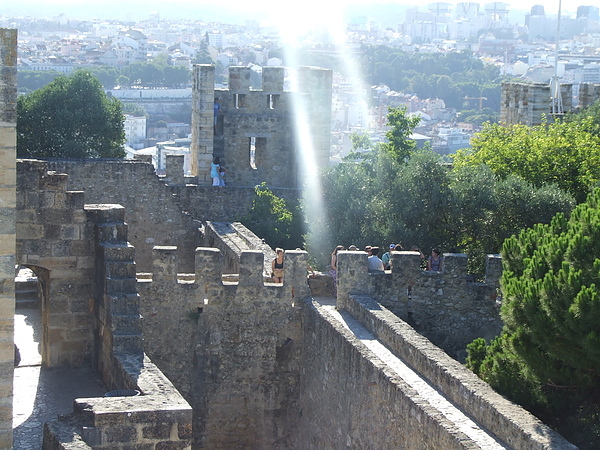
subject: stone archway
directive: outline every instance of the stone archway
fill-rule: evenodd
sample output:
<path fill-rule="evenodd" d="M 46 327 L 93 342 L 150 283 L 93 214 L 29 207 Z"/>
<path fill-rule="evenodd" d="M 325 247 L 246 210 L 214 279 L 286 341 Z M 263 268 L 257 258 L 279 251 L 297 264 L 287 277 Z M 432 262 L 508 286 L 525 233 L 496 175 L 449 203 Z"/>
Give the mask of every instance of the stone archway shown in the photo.
<path fill-rule="evenodd" d="M 93 341 L 93 314 L 90 307 L 94 280 L 94 226 L 88 219 L 84 206 L 84 193 L 79 191 L 67 191 L 67 175 L 48 171 L 46 162 L 29 160 L 21 162 L 17 174 L 17 190 L 16 263 L 34 269 L 40 282 L 42 322 L 42 364 L 47 367 L 69 366 L 74 367 L 91 360 Z"/>

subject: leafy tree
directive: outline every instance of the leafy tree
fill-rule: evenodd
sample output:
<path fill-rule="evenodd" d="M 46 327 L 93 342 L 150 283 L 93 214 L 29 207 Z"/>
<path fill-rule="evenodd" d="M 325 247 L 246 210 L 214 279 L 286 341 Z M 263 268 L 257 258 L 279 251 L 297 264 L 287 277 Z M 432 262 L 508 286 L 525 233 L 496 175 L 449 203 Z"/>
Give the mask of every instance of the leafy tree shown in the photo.
<path fill-rule="evenodd" d="M 505 127 L 495 124 L 485 124 L 483 129 L 472 141 L 472 149 L 458 151 L 453 161 L 458 168 L 469 164 L 487 164 L 496 175 L 505 178 L 510 174 L 518 175 L 538 188 L 546 184 L 555 184 L 575 197 L 578 202 L 584 201 L 588 192 L 600 181 L 600 136 L 589 131 L 593 126 L 592 117 L 584 117 L 580 121 L 560 122 L 532 127 L 517 125 Z"/>
<path fill-rule="evenodd" d="M 600 136 L 600 99 L 593 104 L 576 113 L 571 113 L 566 116 L 566 120 L 570 122 L 583 122 L 587 124 L 587 131 L 597 136 Z M 585 120 L 589 118 L 589 121 Z"/>
<path fill-rule="evenodd" d="M 120 101 L 106 96 L 97 78 L 86 71 L 79 71 L 68 77 L 61 75 L 45 87 L 27 95 L 19 97 L 17 103 L 17 152 L 19 157 L 68 157 L 75 158 L 124 157 L 124 117 L 122 113 Z"/>
<path fill-rule="evenodd" d="M 279 247 L 286 249 L 294 248 L 302 246 L 302 224 L 297 206 L 288 204 L 285 200 L 276 196 L 267 186 L 264 181 L 262 184 L 255 187 L 255 196 L 250 213 L 239 220 L 257 235 L 263 237 L 266 243 L 273 248 Z"/>
<path fill-rule="evenodd" d="M 560 425 L 569 422 L 562 420 L 568 405 L 580 405 L 568 412 L 574 413 L 570 420 L 578 423 L 577 431 L 566 429 L 567 437 L 584 444 L 588 448 L 596 448 L 600 442 L 600 427 L 598 423 L 585 423 L 591 411 L 600 411 L 600 260 L 600 190 L 596 189 L 588 198 L 587 202 L 579 205 L 568 219 L 561 213 L 557 214 L 549 225 L 539 224 L 505 241 L 502 252 L 504 273 L 501 280 L 503 295 L 501 314 L 504 322 L 502 334 L 486 347 L 480 340 L 469 345 L 469 366 L 500 392 L 534 410 L 544 418 Z M 593 434 L 597 438 L 590 444 L 587 440 Z M 589 433 L 582 439 L 582 429 Z"/>
<path fill-rule="evenodd" d="M 391 128 L 386 134 L 388 143 L 383 144 L 383 149 L 393 156 L 398 162 L 403 163 L 416 149 L 416 142 L 410 138 L 412 131 L 420 122 L 420 117 L 416 116 L 412 117 L 408 117 L 406 107 L 401 107 L 397 108 L 390 108 L 387 115 L 388 123 Z"/>

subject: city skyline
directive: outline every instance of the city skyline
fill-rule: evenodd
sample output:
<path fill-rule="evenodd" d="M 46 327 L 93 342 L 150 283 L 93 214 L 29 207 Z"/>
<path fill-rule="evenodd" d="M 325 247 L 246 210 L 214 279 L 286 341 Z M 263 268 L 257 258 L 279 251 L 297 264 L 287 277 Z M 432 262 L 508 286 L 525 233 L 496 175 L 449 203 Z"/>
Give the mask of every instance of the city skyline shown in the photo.
<path fill-rule="evenodd" d="M 179 19 L 184 18 L 215 21 L 231 18 L 238 22 L 246 19 L 270 21 L 280 21 L 282 17 L 293 17 L 296 23 L 301 22 L 312 24 L 337 18 L 341 15 L 345 17 L 374 15 L 389 8 L 391 21 L 400 21 L 402 17 L 395 18 L 396 14 L 408 8 L 414 8 L 415 4 L 409 0 L 383 0 L 376 2 L 366 2 L 362 0 L 347 0 L 325 3 L 318 0 L 309 0 L 298 3 L 290 3 L 283 7 L 275 0 L 256 0 L 252 2 L 241 0 L 229 0 L 225 2 L 219 2 L 215 0 L 205 0 L 201 3 L 188 0 L 174 0 L 167 3 L 155 0 L 144 1 L 120 2 L 113 0 L 107 0 L 101 3 L 91 3 L 84 0 L 55 0 L 48 2 L 41 0 L 31 0 L 25 3 L 18 3 L 4 6 L 3 14 L 9 16 L 54 17 L 64 15 L 69 19 L 105 19 L 138 20 L 146 18 L 151 14 L 158 13 L 162 19 Z M 510 0 L 502 3 L 507 3 L 512 14 L 522 15 L 530 11 L 532 5 L 543 5 L 547 14 L 557 14 L 559 0 L 544 1 L 526 0 L 522 1 Z M 562 2 L 562 14 L 575 14 L 578 6 L 594 3 L 583 0 L 575 4 Z M 435 2 L 428 2 L 417 6 L 424 11 L 427 5 Z M 452 6 L 466 2 L 448 1 Z M 482 7 L 492 2 L 478 1 Z"/>

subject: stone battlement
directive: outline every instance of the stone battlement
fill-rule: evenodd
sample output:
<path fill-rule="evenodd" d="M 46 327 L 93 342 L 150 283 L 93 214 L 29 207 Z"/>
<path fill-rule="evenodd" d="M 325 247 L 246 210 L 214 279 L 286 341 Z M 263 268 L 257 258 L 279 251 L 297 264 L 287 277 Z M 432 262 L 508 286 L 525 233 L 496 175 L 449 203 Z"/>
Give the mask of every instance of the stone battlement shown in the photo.
<path fill-rule="evenodd" d="M 502 269 L 501 258 L 497 255 L 488 255 L 486 267 L 485 283 L 473 282 L 467 271 L 467 256 L 463 254 L 444 254 L 443 271 L 437 272 L 420 270 L 421 258 L 418 252 L 392 252 L 392 272 L 371 274 L 367 272 L 367 255 L 363 252 L 344 252 L 340 253 L 338 276 L 339 288 L 342 292 L 360 293 L 369 295 L 398 316 L 410 323 L 420 332 L 448 352 L 459 359 L 464 359 L 466 345 L 477 337 L 492 338 L 499 334 L 502 324 L 499 315 L 498 288 Z M 343 303 L 338 306 L 344 307 Z"/>

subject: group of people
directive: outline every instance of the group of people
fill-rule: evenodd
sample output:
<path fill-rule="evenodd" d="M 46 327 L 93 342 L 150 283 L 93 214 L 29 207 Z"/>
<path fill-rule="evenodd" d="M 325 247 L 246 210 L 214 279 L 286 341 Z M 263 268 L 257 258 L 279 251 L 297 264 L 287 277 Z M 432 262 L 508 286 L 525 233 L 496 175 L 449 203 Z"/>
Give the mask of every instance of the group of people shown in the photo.
<path fill-rule="evenodd" d="M 371 273 L 383 272 L 391 269 L 392 258 L 391 251 L 404 251 L 402 244 L 389 244 L 389 250 L 379 258 L 380 247 L 374 246 L 366 246 L 363 251 L 368 254 L 368 271 Z M 442 271 L 443 259 L 439 248 L 433 248 L 431 254 L 427 260 L 427 270 L 432 271 Z M 332 253 L 331 258 L 331 263 L 329 267 L 329 273 L 334 280 L 334 291 L 336 290 L 337 280 L 337 255 L 339 251 L 345 250 L 344 246 L 338 244 Z M 422 260 L 426 257 L 418 247 L 414 246 L 410 250 L 420 253 Z M 360 251 L 355 245 L 350 245 L 348 251 Z"/>
<path fill-rule="evenodd" d="M 380 247 L 374 246 L 366 246 L 363 251 L 368 254 L 368 271 L 371 273 L 384 273 L 386 269 L 390 271 L 392 262 L 391 251 L 403 251 L 403 246 L 399 243 L 389 245 L 389 250 L 379 258 Z M 282 248 L 276 248 L 276 255 L 271 264 L 271 277 L 274 283 L 283 283 L 284 256 L 285 252 Z M 337 245 L 331 255 L 331 260 L 328 269 L 329 274 L 333 279 L 334 295 L 337 295 L 337 264 L 338 252 L 345 250 L 345 246 Z M 427 260 L 427 270 L 432 271 L 442 271 L 443 263 L 443 258 L 439 248 L 433 248 L 431 254 Z M 421 259 L 425 259 L 425 256 L 418 247 L 414 246 L 410 250 L 417 252 L 421 255 Z M 348 251 L 360 251 L 354 244 L 348 247 Z M 314 276 L 314 272 L 309 264 L 308 269 Z"/>

